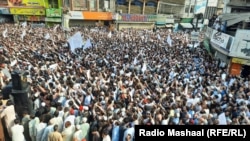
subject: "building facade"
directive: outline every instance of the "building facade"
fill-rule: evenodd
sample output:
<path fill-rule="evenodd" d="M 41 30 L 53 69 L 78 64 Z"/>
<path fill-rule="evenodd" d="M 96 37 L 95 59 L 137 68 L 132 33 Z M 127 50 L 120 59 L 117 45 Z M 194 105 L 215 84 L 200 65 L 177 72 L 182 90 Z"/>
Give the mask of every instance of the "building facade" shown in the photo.
<path fill-rule="evenodd" d="M 232 75 L 246 77 L 250 76 L 250 38 L 249 22 L 250 16 L 250 0 L 224 0 L 223 3 L 224 5 L 222 11 L 219 16 L 220 22 L 225 23 L 226 31 L 222 32 L 208 27 L 206 32 L 206 36 L 213 52 L 213 56 L 221 61 L 225 62 L 228 66 L 228 73 Z"/>
<path fill-rule="evenodd" d="M 27 22 L 36 23 L 55 23 L 60 24 L 61 22 L 62 12 L 62 0 L 20 0 L 16 1 L 10 0 L 1 0 L 0 3 L 0 15 L 2 20 L 3 18 L 1 17 L 8 17 L 9 20 L 12 20 L 17 23 L 27 21 Z"/>

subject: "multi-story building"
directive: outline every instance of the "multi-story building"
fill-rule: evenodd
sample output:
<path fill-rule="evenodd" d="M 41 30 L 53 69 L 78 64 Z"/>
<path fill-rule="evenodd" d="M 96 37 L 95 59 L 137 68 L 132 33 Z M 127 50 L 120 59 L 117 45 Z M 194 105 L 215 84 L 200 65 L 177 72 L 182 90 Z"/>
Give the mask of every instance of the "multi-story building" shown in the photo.
<path fill-rule="evenodd" d="M 136 28 L 151 28 L 155 25 L 161 26 L 167 23 L 174 23 L 173 16 L 175 13 L 179 13 L 176 15 L 180 15 L 180 11 L 176 6 L 178 7 L 183 0 L 125 0 L 66 0 L 64 3 L 64 7 L 69 7 L 70 21 L 69 25 L 91 25 L 96 24 L 101 25 L 105 24 L 106 25 L 111 25 L 115 23 L 117 29 L 133 27 Z M 181 5 L 183 10 L 184 6 L 185 5 Z"/>
<path fill-rule="evenodd" d="M 210 42 L 212 53 L 214 57 L 227 64 L 228 64 L 228 72 L 232 75 L 248 77 L 250 76 L 250 38 L 249 22 L 250 16 L 250 0 L 224 0 L 223 3 L 224 4 L 222 12 L 219 17 L 221 22 L 226 27 L 226 31 L 222 32 L 211 28 L 207 28 L 206 35 L 208 39 L 204 42 L 208 48 Z"/>
<path fill-rule="evenodd" d="M 68 9 L 70 15 L 69 26 L 78 25 L 105 25 L 103 24 L 108 25 L 112 24 L 115 19 L 114 15 L 115 11 L 115 0 L 65 0 L 64 3 L 64 9 Z"/>
<path fill-rule="evenodd" d="M 14 22 L 23 22 L 25 21 L 33 23 L 61 23 L 61 17 L 62 0 L 1 0 L 0 2 L 0 6 L 1 16 L 5 16 L 9 18 L 14 20 Z"/>
<path fill-rule="evenodd" d="M 118 29 L 123 28 L 133 27 L 140 28 L 151 28 L 155 25 L 159 27 L 164 26 L 164 28 L 166 24 L 173 24 L 176 16 L 178 18 L 181 14 L 181 10 L 185 9 L 184 8 L 183 0 L 127 0 L 129 1 L 123 0 L 117 0 L 116 10 L 118 14 Z"/>

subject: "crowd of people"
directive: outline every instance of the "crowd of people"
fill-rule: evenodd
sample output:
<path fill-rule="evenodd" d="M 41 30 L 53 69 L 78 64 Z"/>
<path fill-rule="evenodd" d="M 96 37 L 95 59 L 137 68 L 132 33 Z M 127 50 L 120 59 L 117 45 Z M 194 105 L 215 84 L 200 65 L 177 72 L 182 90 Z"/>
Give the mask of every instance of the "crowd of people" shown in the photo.
<path fill-rule="evenodd" d="M 20 118 L 14 108 L 15 103 L 10 99 L 1 102 L 1 116 L 7 129 L 5 136 L 13 141 L 107 141 L 134 141 L 135 125 L 219 125 L 223 124 L 230 125 L 249 125 L 249 104 L 250 88 L 249 78 L 244 78 L 228 75 L 227 70 L 227 65 L 209 55 L 201 43 L 194 47 L 190 45 L 190 36 L 188 32 L 180 31 L 175 33 L 167 29 L 159 29 L 154 32 L 150 30 L 124 29 L 110 34 L 106 27 L 72 27 L 68 33 L 64 32 L 60 26 L 49 28 L 33 28 L 29 25 L 25 26 L 9 24 L 2 24 L 0 28 L 2 39 L 1 61 L 5 63 L 0 67 L 11 72 L 18 70 L 26 72 L 31 91 L 28 97 L 31 104 L 31 110 L 23 110 Z M 66 39 L 76 33 L 80 32 L 84 41 L 90 39 L 91 47 L 84 49 L 80 47 L 73 53 Z M 2 72 L 0 76 L 1 87 L 4 88 L 12 79 Z M 201 32 L 200 42 L 204 35 Z"/>

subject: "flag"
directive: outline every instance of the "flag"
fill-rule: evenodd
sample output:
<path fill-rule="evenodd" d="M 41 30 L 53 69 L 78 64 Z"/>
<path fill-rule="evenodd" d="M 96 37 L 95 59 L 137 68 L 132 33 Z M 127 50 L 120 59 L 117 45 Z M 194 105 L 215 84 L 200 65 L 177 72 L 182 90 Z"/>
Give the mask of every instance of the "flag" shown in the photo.
<path fill-rule="evenodd" d="M 23 39 L 26 34 L 26 30 L 23 30 L 21 37 L 22 41 Z"/>
<path fill-rule="evenodd" d="M 27 22 L 26 21 L 21 24 L 23 28 L 24 26 L 24 29 L 27 25 Z"/>
<path fill-rule="evenodd" d="M 45 38 L 47 41 L 50 37 L 49 33 L 47 33 L 44 38 Z"/>
<path fill-rule="evenodd" d="M 110 32 L 109 31 L 108 37 L 111 38 L 112 37 L 112 33 Z"/>
<path fill-rule="evenodd" d="M 7 36 L 7 27 L 3 32 L 3 37 L 6 38 Z"/>
<path fill-rule="evenodd" d="M 87 78 L 89 81 L 90 77 L 91 79 L 90 70 L 87 70 L 86 75 L 87 73 Z"/>
<path fill-rule="evenodd" d="M 220 125 L 227 125 L 227 120 L 224 112 L 222 113 L 218 116 L 219 124 Z"/>
<path fill-rule="evenodd" d="M 185 91 L 184 90 L 184 95 L 187 96 L 188 94 L 188 84 L 186 84 Z"/>
<path fill-rule="evenodd" d="M 136 65 L 137 63 L 137 58 L 135 56 L 133 64 Z"/>
<path fill-rule="evenodd" d="M 170 36 L 171 35 L 168 35 L 167 42 L 168 43 L 171 48 L 172 46 L 172 40 Z"/>
<path fill-rule="evenodd" d="M 158 40 L 162 39 L 161 38 L 159 34 L 157 34 L 157 35 Z"/>
<path fill-rule="evenodd" d="M 81 48 L 83 44 L 83 42 L 82 37 L 80 32 L 78 32 L 76 33 L 67 40 L 68 44 L 69 42 L 70 48 L 72 53 L 75 53 L 75 49 L 77 48 Z"/>
<path fill-rule="evenodd" d="M 54 27 L 53 31 L 56 32 L 56 31 L 59 26 L 59 24 L 58 24 Z"/>
<path fill-rule="evenodd" d="M 17 65 L 17 60 L 13 60 L 10 65 L 11 66 L 13 67 L 16 63 Z"/>
<path fill-rule="evenodd" d="M 92 43 L 91 43 L 90 39 L 88 39 L 85 44 L 83 48 L 83 50 L 88 48 L 91 47 L 92 47 Z"/>
<path fill-rule="evenodd" d="M 142 69 L 143 75 L 144 73 L 147 69 L 147 65 L 148 64 L 144 63 Z"/>

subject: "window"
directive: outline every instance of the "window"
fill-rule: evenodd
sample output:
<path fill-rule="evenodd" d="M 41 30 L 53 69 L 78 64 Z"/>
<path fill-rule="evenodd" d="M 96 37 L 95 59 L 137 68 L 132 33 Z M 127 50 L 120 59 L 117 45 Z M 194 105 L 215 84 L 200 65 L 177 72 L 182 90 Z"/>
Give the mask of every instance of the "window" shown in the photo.
<path fill-rule="evenodd" d="M 64 7 L 70 7 L 70 0 L 63 0 L 64 3 L 63 4 Z"/>
<path fill-rule="evenodd" d="M 189 13 L 189 6 L 186 6 L 185 9 L 185 13 Z"/>
<path fill-rule="evenodd" d="M 90 0 L 90 8 L 91 10 L 95 10 L 97 5 L 96 0 Z"/>
<path fill-rule="evenodd" d="M 190 9 L 190 13 L 194 13 L 194 5 L 192 5 Z"/>
<path fill-rule="evenodd" d="M 72 4 L 73 10 L 79 10 L 79 11 L 83 10 L 87 10 L 88 8 L 88 0 L 72 0 Z"/>
<path fill-rule="evenodd" d="M 58 0 L 49 0 L 49 7 L 52 8 L 59 8 Z"/>
<path fill-rule="evenodd" d="M 193 13 L 194 11 L 194 5 L 191 6 L 191 8 L 188 4 L 185 8 L 185 13 Z"/>

